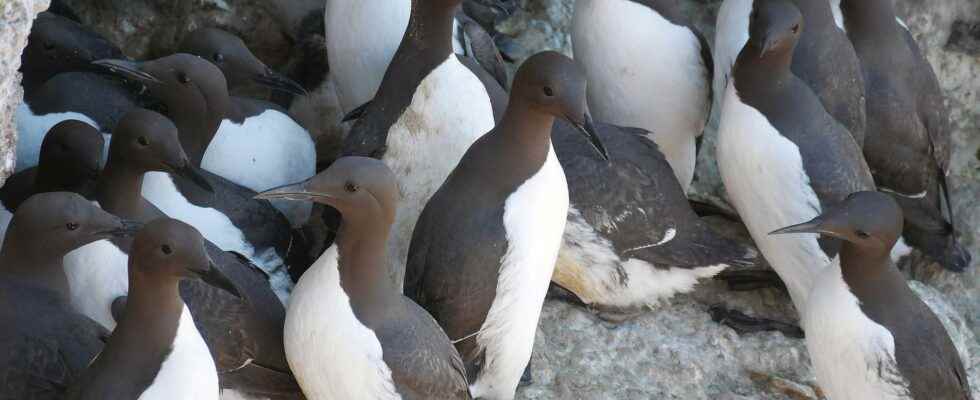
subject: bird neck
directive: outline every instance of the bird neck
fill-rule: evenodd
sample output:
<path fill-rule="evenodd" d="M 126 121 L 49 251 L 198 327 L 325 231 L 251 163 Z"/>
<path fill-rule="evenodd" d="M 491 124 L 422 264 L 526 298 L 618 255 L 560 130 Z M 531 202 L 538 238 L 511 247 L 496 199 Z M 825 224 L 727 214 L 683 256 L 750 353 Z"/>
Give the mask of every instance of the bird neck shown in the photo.
<path fill-rule="evenodd" d="M 739 55 L 735 63 L 733 75 L 737 90 L 741 93 L 745 92 L 745 88 L 750 87 L 754 89 L 771 90 L 778 90 L 787 86 L 792 76 L 790 70 L 792 62 L 792 48 L 787 51 L 786 49 L 775 51 L 760 57 L 761 49 L 750 40 Z"/>
<path fill-rule="evenodd" d="M 170 110 L 169 115 L 178 129 L 180 142 L 190 160 L 195 166 L 200 167 L 205 152 L 218 131 L 223 120 L 228 119 L 238 119 L 230 97 L 227 92 L 208 97 L 204 108 L 190 102 L 167 106 Z"/>
<path fill-rule="evenodd" d="M 99 178 L 96 187 L 96 199 L 104 210 L 115 215 L 126 218 L 139 219 L 143 207 L 141 190 L 145 171 L 122 163 L 110 154 L 109 158 L 104 169 Z"/>
<path fill-rule="evenodd" d="M 6 234 L 0 253 L 0 280 L 24 282 L 31 285 L 49 290 L 65 298 L 69 296 L 69 287 L 63 264 L 64 254 L 53 254 L 47 246 L 32 246 L 28 243 L 21 243 L 24 235 L 17 233 L 18 229 L 11 224 Z M 34 240 L 44 240 L 41 238 L 30 238 Z"/>
<path fill-rule="evenodd" d="M 441 55 L 441 59 L 448 57 L 453 51 L 452 47 L 453 27 L 456 7 L 448 7 L 423 0 L 412 0 L 412 9 L 407 29 L 400 47 L 411 46 L 423 51 L 431 51 Z"/>
<path fill-rule="evenodd" d="M 367 218 L 362 221 L 342 222 L 337 238 L 338 254 L 338 266 L 341 285 L 351 298 L 352 302 L 365 303 L 380 299 L 385 299 L 392 295 L 397 294 L 397 290 L 389 278 L 386 252 L 389 226 L 385 226 L 379 218 Z"/>
<path fill-rule="evenodd" d="M 514 96 L 508 104 L 506 110 L 497 128 L 492 131 L 492 135 L 499 135 L 503 150 L 512 155 L 521 153 L 522 157 L 507 156 L 506 159 L 525 160 L 529 163 L 528 168 L 536 171 L 545 162 L 551 146 L 551 134 L 555 120 L 554 116 L 534 108 L 528 101 L 519 96 Z"/>
<path fill-rule="evenodd" d="M 888 251 L 863 247 L 845 241 L 842 245 L 840 255 L 841 276 L 851 291 L 860 299 L 866 299 L 877 297 L 883 291 L 887 292 L 888 288 L 899 289 L 905 285 L 905 279 L 893 264 Z"/>
<path fill-rule="evenodd" d="M 842 14 L 844 18 L 844 24 L 849 36 L 877 35 L 883 33 L 890 33 L 894 34 L 898 28 L 896 21 L 896 14 L 892 0 L 842 0 L 840 6 Z"/>
<path fill-rule="evenodd" d="M 125 311 L 102 353 L 97 360 L 100 368 L 124 368 L 134 372 L 138 380 L 144 381 L 147 386 L 152 382 L 163 363 L 172 350 L 183 311 L 185 306 L 179 295 L 178 279 L 158 279 L 152 280 L 136 271 L 136 267 L 130 265 L 129 282 L 130 288 Z"/>
<path fill-rule="evenodd" d="M 836 28 L 836 24 L 834 21 L 833 15 L 829 1 L 795 0 L 795 4 L 800 11 L 804 18 L 805 24 L 803 28 L 803 34 L 805 35 L 807 31 L 814 30 L 819 28 L 832 27 Z"/>

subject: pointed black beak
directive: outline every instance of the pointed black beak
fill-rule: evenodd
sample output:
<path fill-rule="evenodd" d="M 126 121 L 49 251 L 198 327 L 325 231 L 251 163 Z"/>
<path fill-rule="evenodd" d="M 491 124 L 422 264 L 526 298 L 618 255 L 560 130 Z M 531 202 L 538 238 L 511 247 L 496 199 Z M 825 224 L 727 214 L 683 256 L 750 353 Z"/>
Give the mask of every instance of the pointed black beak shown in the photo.
<path fill-rule="evenodd" d="M 142 70 L 142 63 L 132 61 L 116 59 L 105 59 L 94 61 L 92 64 L 106 68 L 109 72 L 123 77 L 129 79 L 144 83 L 160 83 L 161 81 L 152 75 Z"/>
<path fill-rule="evenodd" d="M 303 87 L 296 82 L 272 70 L 267 68 L 265 73 L 254 76 L 253 80 L 258 83 L 269 88 L 300 96 L 305 96 L 309 94 Z"/>
<path fill-rule="evenodd" d="M 775 230 L 769 233 L 771 235 L 794 234 L 806 233 L 827 234 L 822 227 L 822 219 L 818 217 L 810 221 L 790 226 Z"/>
<path fill-rule="evenodd" d="M 105 232 L 108 236 L 115 238 L 123 238 L 132 237 L 142 228 L 144 224 L 140 222 L 131 220 L 121 219 L 121 224 L 118 228 L 111 229 Z"/>
<path fill-rule="evenodd" d="M 592 119 L 587 111 L 580 122 L 576 119 L 566 117 L 566 119 L 576 127 L 583 135 L 604 160 L 609 161 L 609 156 L 605 146 L 600 139 L 598 135 Z"/>
<path fill-rule="evenodd" d="M 319 198 L 329 198 L 334 197 L 328 194 L 311 192 L 307 188 L 309 180 L 285 185 L 262 192 L 254 196 L 255 199 L 280 200 L 303 201 L 313 201 Z"/>
<path fill-rule="evenodd" d="M 208 255 L 208 264 L 206 268 L 202 269 L 189 269 L 190 271 L 204 282 L 212 286 L 223 290 L 238 298 L 242 298 L 239 291 L 231 281 L 231 280 L 227 278 L 215 264 L 212 259 Z"/>
<path fill-rule="evenodd" d="M 174 174 L 188 179 L 204 190 L 210 193 L 214 192 L 213 188 L 204 176 L 198 171 L 197 167 L 193 166 L 190 162 L 185 160 L 182 167 L 175 167 L 171 166 Z"/>

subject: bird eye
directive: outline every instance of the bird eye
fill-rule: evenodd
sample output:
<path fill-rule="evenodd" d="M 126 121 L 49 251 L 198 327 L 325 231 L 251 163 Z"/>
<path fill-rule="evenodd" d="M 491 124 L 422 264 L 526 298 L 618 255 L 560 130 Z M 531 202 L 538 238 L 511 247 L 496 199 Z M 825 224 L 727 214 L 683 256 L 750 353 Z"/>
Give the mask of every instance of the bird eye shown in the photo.
<path fill-rule="evenodd" d="M 188 77 L 186 73 L 180 72 L 179 72 L 177 76 L 178 81 L 185 84 L 190 82 L 190 78 Z"/>
<path fill-rule="evenodd" d="M 554 92 L 552 88 L 548 86 L 543 87 L 543 91 L 544 95 L 548 97 L 552 97 L 554 94 Z"/>
<path fill-rule="evenodd" d="M 222 63 L 224 61 L 224 57 L 222 53 L 215 53 L 213 56 L 213 60 L 218 63 Z"/>
<path fill-rule="evenodd" d="M 799 32 L 800 26 L 801 25 L 797 24 L 793 26 L 792 29 L 793 34 L 797 34 Z"/>
<path fill-rule="evenodd" d="M 857 230 L 855 233 L 859 238 L 866 239 L 870 237 L 870 235 L 866 232 L 862 230 Z"/>
<path fill-rule="evenodd" d="M 351 182 L 347 182 L 345 186 L 345 190 L 348 192 L 353 193 L 358 191 L 359 187 L 355 184 Z"/>
<path fill-rule="evenodd" d="M 140 136 L 137 140 L 140 145 L 143 146 L 148 146 L 149 144 L 149 143 L 148 139 L 144 136 Z"/>
<path fill-rule="evenodd" d="M 172 253 L 172 249 L 169 245 L 165 244 L 161 246 L 161 249 L 162 253 L 168 255 Z"/>
<path fill-rule="evenodd" d="M 70 231 L 73 231 L 79 228 L 79 224 L 74 222 L 71 222 L 66 224 L 66 228 Z"/>

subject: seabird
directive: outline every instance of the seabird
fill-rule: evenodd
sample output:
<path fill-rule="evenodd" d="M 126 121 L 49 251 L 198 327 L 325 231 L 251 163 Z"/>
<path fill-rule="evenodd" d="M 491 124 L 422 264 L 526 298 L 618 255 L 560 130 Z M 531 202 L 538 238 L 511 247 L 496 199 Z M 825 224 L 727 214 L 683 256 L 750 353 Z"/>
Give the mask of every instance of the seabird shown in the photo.
<path fill-rule="evenodd" d="M 793 56 L 791 70 L 813 90 L 829 114 L 844 126 L 852 134 L 859 146 L 863 146 L 866 126 L 864 81 L 859 61 L 852 45 L 843 32 L 837 29 L 830 3 L 826 1 L 809 1 L 793 0 L 803 17 L 803 29 Z M 749 36 L 749 17 L 753 7 L 753 0 L 725 0 L 719 10 L 715 40 L 714 56 L 715 60 L 714 93 L 723 94 L 729 82 L 734 62 Z M 720 94 L 716 106 L 720 106 Z"/>
<path fill-rule="evenodd" d="M 363 157 L 344 157 L 310 180 L 260 193 L 259 197 L 321 202 L 337 209 L 344 216 L 337 240 L 303 276 L 297 285 L 289 306 L 284 336 L 288 361 L 307 397 L 311 399 L 470 399 L 463 363 L 449 339 L 436 322 L 426 311 L 404 296 L 389 279 L 385 254 L 387 237 L 395 217 L 399 194 L 395 176 L 381 161 Z"/>
<path fill-rule="evenodd" d="M 543 52 L 528 59 L 517 73 L 510 102 L 501 122 L 472 145 L 444 183 L 428 202 L 415 227 L 406 268 L 405 293 L 431 313 L 454 341 L 466 365 L 473 397 L 488 399 L 511 399 L 530 359 L 537 323 L 561 244 L 568 208 L 568 190 L 564 173 L 551 144 L 552 126 L 556 118 L 563 118 L 579 127 L 600 158 L 608 159 L 608 153 L 594 132 L 586 103 L 586 83 L 582 70 L 571 60 L 555 52 Z"/>
<path fill-rule="evenodd" d="M 903 223 L 902 210 L 892 197 L 878 192 L 858 192 L 810 221 L 778 230 L 771 234 L 819 234 L 841 240 L 840 262 L 825 269 L 817 276 L 803 318 L 805 324 L 807 345 L 821 389 L 830 399 L 933 399 L 968 400 L 972 398 L 966 371 L 954 344 L 940 321 L 930 309 L 908 286 L 904 277 L 890 259 L 890 253 L 902 231 Z"/>
<path fill-rule="evenodd" d="M 639 313 L 676 294 L 690 291 L 699 279 L 711 277 L 728 267 L 756 265 L 760 261 L 757 250 L 718 234 L 696 215 L 669 164 L 647 130 L 597 123 L 595 132 L 609 151 L 610 163 L 596 156 L 593 148 L 574 133 L 572 125 L 557 120 L 552 136 L 554 148 L 568 181 L 570 203 L 563 242 L 552 280 L 605 319 L 619 321 Z"/>
<path fill-rule="evenodd" d="M 210 286 L 191 281 L 181 285 L 181 293 L 218 365 L 221 387 L 245 393 L 276 398 L 293 398 L 299 390 L 289 373 L 282 345 L 282 329 L 285 317 L 285 309 L 270 284 L 268 275 L 242 255 L 226 252 L 207 241 L 209 254 L 223 274 L 231 280 L 241 294 L 240 299 Z M 146 223 L 167 216 L 140 195 L 144 173 L 155 170 L 183 176 L 202 187 L 199 191 L 206 192 L 216 180 L 214 176 L 202 177 L 182 150 L 173 124 L 162 115 L 140 109 L 128 115 L 121 122 L 110 146 L 109 160 L 99 180 L 95 197 L 102 208 L 116 215 Z M 128 265 L 130 242 L 121 240 L 102 240 L 79 249 L 64 258 L 75 308 L 109 328 L 115 327 L 118 320 L 118 299 L 128 293 Z M 71 266 L 88 266 L 84 270 L 74 271 Z M 218 189 L 212 196 L 221 196 L 220 185 Z"/>
<path fill-rule="evenodd" d="M 369 156 L 381 159 L 397 175 L 402 196 L 389 241 L 388 253 L 392 281 L 401 288 L 408 248 L 416 220 L 426 202 L 457 164 L 465 151 L 479 136 L 493 128 L 494 120 L 490 101 L 483 83 L 466 67 L 452 51 L 452 36 L 455 12 L 461 0 L 427 0 L 413 2 L 411 22 L 402 42 L 393 58 L 375 98 L 365 109 L 364 116 L 355 123 L 344 142 L 342 155 Z"/>
<path fill-rule="evenodd" d="M 682 12 L 677 0 L 580 0 L 576 2 L 571 32 L 575 58 L 585 71 L 590 83 L 589 104 L 598 120 L 619 125 L 643 128 L 654 133 L 651 137 L 666 157 L 685 193 L 693 179 L 697 155 L 696 140 L 701 136 L 710 114 L 712 99 L 711 85 L 713 69 L 711 53 L 706 40 Z"/>
<path fill-rule="evenodd" d="M 860 60 L 867 96 L 868 131 L 864 154 L 880 190 L 891 193 L 902 207 L 905 218 L 904 230 L 893 257 L 899 258 L 910 253 L 907 244 L 922 251 L 926 255 L 950 271 L 962 271 L 970 265 L 971 255 L 958 241 L 958 234 L 953 223 L 951 201 L 947 181 L 950 170 L 951 146 L 949 112 L 945 105 L 943 92 L 934 71 L 907 28 L 897 17 L 891 0 L 863 0 L 859 1 L 842 1 L 840 5 L 846 30 Z M 943 199 L 947 213 L 943 214 Z"/>
<path fill-rule="evenodd" d="M 136 226 L 104 212 L 79 195 L 65 192 L 49 192 L 35 195 L 25 201 L 15 214 L 0 252 L 0 323 L 4 328 L 0 330 L 0 383 L 4 397 L 13 399 L 54 400 L 62 399 L 66 388 L 79 377 L 92 360 L 102 349 L 109 333 L 96 322 L 73 310 L 68 301 L 68 287 L 62 262 L 64 255 L 79 247 L 98 240 L 131 236 Z"/>
<path fill-rule="evenodd" d="M 19 172 L 7 178 L 0 190 L 0 244 L 2 242 L 6 229 L 15 211 L 24 200 L 37 193 L 61 191 L 76 192 L 90 199 L 94 193 L 95 182 L 101 169 L 104 140 L 97 130 L 84 122 L 73 120 L 65 120 L 55 125 L 45 137 L 40 150 L 40 161 L 38 165 Z"/>
<path fill-rule="evenodd" d="M 235 286 L 214 264 L 208 255 L 202 236 L 192 227 L 177 220 L 162 218 L 149 223 L 136 234 L 130 249 L 132 256 L 129 261 L 129 294 L 124 313 L 102 351 L 69 390 L 66 400 L 100 400 L 114 398 L 150 400 L 219 400 L 219 385 L 214 360 L 194 323 L 194 319 L 179 293 L 179 283 L 186 279 L 197 279 L 238 296 Z"/>
<path fill-rule="evenodd" d="M 100 60 L 95 63 L 109 68 L 117 73 L 146 85 L 150 94 L 166 105 L 169 115 L 179 129 L 181 142 L 192 162 L 204 169 L 250 189 L 259 191 L 308 178 L 315 173 L 315 149 L 310 135 L 289 116 L 275 108 L 269 108 L 256 112 L 244 109 L 243 104 L 232 101 L 226 81 L 220 69 L 207 60 L 186 53 L 179 53 L 152 61 L 136 62 L 121 60 Z M 308 219 L 310 208 L 308 204 L 277 203 L 273 204 L 284 213 L 294 227 L 300 226 Z"/>
<path fill-rule="evenodd" d="M 735 62 L 730 83 L 727 87 L 720 121 L 717 158 L 722 179 L 733 205 L 742 218 L 755 242 L 786 286 L 798 312 L 806 311 L 806 300 L 816 275 L 828 266 L 836 264 L 839 242 L 810 236 L 773 238 L 767 235 L 772 230 L 818 216 L 822 210 L 843 200 L 853 192 L 874 190 L 874 184 L 859 147 L 845 127 L 828 114 L 812 90 L 791 71 L 794 50 L 803 26 L 802 16 L 794 5 L 784 0 L 755 0 L 750 18 L 749 39 Z"/>

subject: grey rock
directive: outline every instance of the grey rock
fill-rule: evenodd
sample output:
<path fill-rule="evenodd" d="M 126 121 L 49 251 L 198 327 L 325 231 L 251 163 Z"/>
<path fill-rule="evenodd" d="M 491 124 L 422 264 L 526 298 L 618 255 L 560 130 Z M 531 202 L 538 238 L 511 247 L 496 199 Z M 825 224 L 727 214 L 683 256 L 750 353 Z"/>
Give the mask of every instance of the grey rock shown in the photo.
<path fill-rule="evenodd" d="M 20 54 L 27 43 L 27 39 L 35 16 L 48 8 L 49 0 L 0 0 L 0 187 L 4 183 L 6 178 L 12 173 L 15 163 L 15 152 L 17 141 L 14 117 L 17 107 L 22 103 L 23 91 L 21 86 L 20 61 Z"/>

